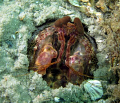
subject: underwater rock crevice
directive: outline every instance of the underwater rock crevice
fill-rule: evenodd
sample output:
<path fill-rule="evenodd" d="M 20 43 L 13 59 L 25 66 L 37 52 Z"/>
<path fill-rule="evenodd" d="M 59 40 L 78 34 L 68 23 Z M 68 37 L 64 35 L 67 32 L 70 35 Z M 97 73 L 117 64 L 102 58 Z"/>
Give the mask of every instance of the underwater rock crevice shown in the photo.
<path fill-rule="evenodd" d="M 70 68 L 65 65 L 65 61 L 64 61 L 66 58 L 67 44 L 69 41 L 70 37 L 66 35 L 65 36 L 65 46 L 64 50 L 65 49 L 61 58 L 61 59 L 60 63 L 49 66 L 46 71 L 46 75 L 43 76 L 44 80 L 46 80 L 49 86 L 53 88 L 57 88 L 61 86 L 65 87 L 68 82 L 71 81 L 71 82 L 75 80 L 74 74 L 72 74 L 73 76 L 73 80 L 71 79 L 72 80 L 67 79 L 69 78 L 69 72 L 72 72 L 68 70 Z M 37 26 L 38 29 L 34 32 L 33 32 L 32 36 L 28 41 L 28 45 L 27 52 L 28 50 L 27 54 L 29 59 L 29 69 L 30 71 L 32 67 L 34 71 L 35 70 L 37 69 L 34 69 L 35 60 L 34 55 L 36 55 L 34 50 L 35 46 L 36 45 L 35 40 L 38 36 L 35 36 L 38 34 L 46 32 L 47 31 L 43 31 L 48 29 L 48 33 L 52 33 L 53 32 L 49 31 L 50 26 L 54 24 L 52 23 L 51 22 L 53 20 L 49 20 L 50 22 L 50 23 L 47 22 L 39 26 Z M 52 41 L 53 48 L 55 48 L 55 50 L 59 51 L 60 47 L 60 45 L 63 45 L 61 44 L 60 43 L 58 37 L 57 32 L 54 32 L 53 35 L 48 36 L 45 38 L 46 42 L 48 42 L 50 37 Z M 82 41 L 87 43 L 89 44 L 86 44 L 94 47 L 92 48 L 96 51 L 93 53 L 96 53 L 97 46 L 95 45 L 97 45 L 95 41 L 95 39 L 94 39 L 87 34 L 85 34 L 85 37 L 80 37 L 81 38 L 81 42 Z M 79 50 L 79 45 L 81 49 L 81 50 L 84 49 L 82 50 L 84 51 L 79 51 L 84 54 L 84 53 L 86 46 L 84 48 L 84 44 L 79 44 L 80 40 L 79 39 L 76 39 L 76 40 L 75 44 L 71 46 L 70 51 L 71 49 L 70 55 L 74 55 L 73 54 L 75 50 L 77 51 Z M 90 60 L 91 64 L 93 62 L 92 66 L 87 66 L 89 65 L 88 63 L 85 67 L 85 64 L 80 64 L 82 65 L 86 68 L 94 68 L 94 67 L 97 63 L 98 62 L 94 62 L 98 59 L 95 56 L 95 54 L 93 54 L 94 56 L 93 55 L 91 62 Z M 84 23 L 85 30 L 83 31 L 88 32 L 88 29 L 86 25 Z M 87 60 L 88 62 L 87 58 L 82 60 L 82 55 L 81 58 L 81 59 L 83 63 Z M 80 82 L 77 83 L 77 81 L 75 84 L 79 85 L 81 80 L 84 80 L 82 79 L 79 81 L 80 80 L 76 80 Z M 53 57 L 52 62 L 54 62 L 58 59 L 54 58 Z M 88 72 L 88 75 L 92 75 L 92 71 L 93 73 L 94 69 L 92 70 L 90 74 Z M 56 57 L 59 57 L 60 52 L 58 52 L 58 56 Z M 86 75 L 89 70 L 86 70 L 88 71 L 85 73 Z M 70 22 L 72 26 L 72 24 L 74 22 Z M 96 65 L 95 69 L 98 67 Z M 87 42 L 89 42 L 92 44 L 90 44 Z M 41 45 L 43 44 L 39 44 L 39 46 Z M 70 31 L 73 32 L 75 31 Z M 54 28 L 53 26 L 52 28 Z M 78 49 L 76 49 L 77 47 Z M 89 50 L 88 52 L 90 52 Z M 81 55 L 83 54 L 79 54 Z M 83 38 L 83 41 L 82 39 Z M 85 41 L 84 40 L 85 38 Z M 88 38 L 88 41 L 87 40 Z M 74 82 L 73 83 L 74 85 Z"/>

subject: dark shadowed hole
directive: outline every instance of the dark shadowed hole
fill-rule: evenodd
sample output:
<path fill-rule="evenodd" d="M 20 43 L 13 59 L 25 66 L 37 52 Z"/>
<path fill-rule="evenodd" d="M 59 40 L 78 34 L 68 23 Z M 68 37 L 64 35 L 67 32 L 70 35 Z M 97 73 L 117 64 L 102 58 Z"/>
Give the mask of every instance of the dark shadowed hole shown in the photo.
<path fill-rule="evenodd" d="M 88 27 L 84 24 L 82 22 L 83 27 L 85 32 L 88 32 Z"/>

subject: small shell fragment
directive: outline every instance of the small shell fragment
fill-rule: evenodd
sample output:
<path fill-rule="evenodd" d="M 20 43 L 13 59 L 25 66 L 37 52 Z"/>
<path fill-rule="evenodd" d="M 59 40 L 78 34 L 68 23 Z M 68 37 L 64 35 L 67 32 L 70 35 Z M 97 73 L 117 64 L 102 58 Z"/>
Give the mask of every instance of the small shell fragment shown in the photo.
<path fill-rule="evenodd" d="M 56 102 L 60 102 L 60 98 L 58 97 L 54 97 L 54 101 Z"/>
<path fill-rule="evenodd" d="M 54 96 L 54 101 L 57 102 L 64 102 L 64 99 L 63 98 L 55 97 Z"/>
<path fill-rule="evenodd" d="M 19 20 L 23 21 L 24 17 L 25 19 L 26 14 L 23 12 L 22 11 L 19 15 Z"/>
<path fill-rule="evenodd" d="M 78 7 L 80 6 L 79 3 L 79 1 L 77 0 L 68 0 L 70 4 L 71 4 Z"/>
<path fill-rule="evenodd" d="M 84 85 L 85 91 L 88 92 L 88 93 L 93 101 L 94 100 L 101 98 L 103 94 L 103 89 L 100 81 L 96 80 L 88 80 Z"/>

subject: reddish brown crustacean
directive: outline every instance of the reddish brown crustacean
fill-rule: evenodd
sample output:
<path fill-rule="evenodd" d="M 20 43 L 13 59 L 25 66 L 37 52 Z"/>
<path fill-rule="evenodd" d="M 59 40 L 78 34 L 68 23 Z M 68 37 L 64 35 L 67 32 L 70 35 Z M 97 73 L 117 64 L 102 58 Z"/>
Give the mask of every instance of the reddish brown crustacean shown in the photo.
<path fill-rule="evenodd" d="M 51 66 L 55 67 L 56 70 L 54 75 L 57 77 L 54 78 L 59 78 L 59 83 L 57 82 L 59 84 L 65 84 L 65 82 L 61 81 L 61 78 L 64 78 L 64 81 L 69 81 L 75 84 L 79 84 L 79 80 L 80 80 L 79 76 L 83 76 L 90 77 L 86 74 L 90 72 L 90 66 L 92 59 L 95 55 L 95 51 L 93 45 L 92 46 L 93 41 L 91 41 L 90 36 L 89 36 L 84 33 L 84 29 L 81 22 L 79 18 L 75 18 L 73 23 L 72 24 L 71 19 L 69 16 L 65 16 L 65 17 L 59 19 L 55 21 L 54 25 L 44 29 L 44 30 L 39 32 L 39 33 L 35 39 L 35 44 L 36 44 L 34 48 L 33 58 L 34 58 L 32 62 L 34 63 L 32 69 L 40 74 L 45 75 L 46 73 L 47 68 L 51 67 Z M 59 74 L 61 76 L 59 77 L 58 76 Z M 53 71 L 53 70 L 54 69 L 50 70 Z M 66 77 L 67 79 L 67 80 L 65 79 Z"/>
<path fill-rule="evenodd" d="M 38 54 L 38 55 L 35 62 L 35 67 L 37 67 L 38 71 L 36 71 L 40 74 L 46 75 L 44 74 L 46 74 L 46 70 L 49 65 L 50 64 L 51 64 L 52 59 L 57 57 L 57 52 L 52 46 L 52 44 L 45 44 L 42 48 Z"/>

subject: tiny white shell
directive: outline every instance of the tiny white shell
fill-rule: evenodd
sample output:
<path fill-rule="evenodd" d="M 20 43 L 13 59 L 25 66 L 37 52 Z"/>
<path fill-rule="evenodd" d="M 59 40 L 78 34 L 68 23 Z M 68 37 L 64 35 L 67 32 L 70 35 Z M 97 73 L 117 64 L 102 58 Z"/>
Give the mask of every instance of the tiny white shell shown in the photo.
<path fill-rule="evenodd" d="M 12 35 L 12 38 L 15 39 L 16 38 L 15 35 Z"/>
<path fill-rule="evenodd" d="M 58 97 L 54 97 L 54 101 L 56 102 L 60 102 L 61 103 L 66 101 L 62 98 Z"/>
<path fill-rule="evenodd" d="M 54 97 L 54 101 L 56 102 L 60 102 L 60 98 L 58 97 Z"/>
<path fill-rule="evenodd" d="M 101 98 L 103 94 L 103 90 L 101 82 L 97 80 L 88 80 L 84 85 L 85 91 L 88 92 L 89 96 L 90 94 L 91 100 L 95 100 Z"/>

